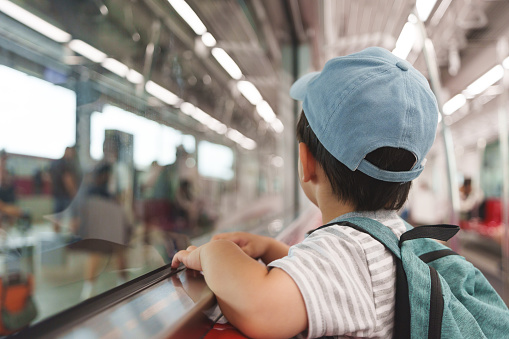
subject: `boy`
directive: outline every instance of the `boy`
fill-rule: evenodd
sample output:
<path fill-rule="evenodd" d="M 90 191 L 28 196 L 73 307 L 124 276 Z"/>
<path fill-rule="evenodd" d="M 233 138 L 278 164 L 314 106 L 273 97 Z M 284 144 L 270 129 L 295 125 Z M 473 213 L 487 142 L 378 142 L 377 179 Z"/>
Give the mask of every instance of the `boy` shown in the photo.
<path fill-rule="evenodd" d="M 303 100 L 303 111 L 297 126 L 300 183 L 307 197 L 321 210 L 324 224 L 330 224 L 347 217 L 361 216 L 376 219 L 390 229 L 399 237 L 406 229 L 396 212 L 406 200 L 411 183 L 423 170 L 424 158 L 434 140 L 438 119 L 436 100 L 425 78 L 409 64 L 383 49 L 373 47 L 351 55 L 330 60 L 322 71 L 309 74 L 298 80 L 292 87 L 290 93 L 295 99 Z M 395 292 L 395 264 L 392 254 L 380 243 L 367 234 L 346 226 L 333 225 L 313 232 L 301 243 L 290 248 L 274 239 L 243 233 L 228 233 L 215 236 L 213 241 L 198 248 L 192 247 L 175 255 L 172 264 L 175 268 L 181 262 L 191 269 L 202 270 L 207 283 L 216 296 L 222 312 L 231 323 L 249 337 L 291 337 L 301 333 L 310 338 L 326 336 L 391 337 L 393 332 Z M 268 265 L 268 269 L 252 258 L 259 259 Z"/>

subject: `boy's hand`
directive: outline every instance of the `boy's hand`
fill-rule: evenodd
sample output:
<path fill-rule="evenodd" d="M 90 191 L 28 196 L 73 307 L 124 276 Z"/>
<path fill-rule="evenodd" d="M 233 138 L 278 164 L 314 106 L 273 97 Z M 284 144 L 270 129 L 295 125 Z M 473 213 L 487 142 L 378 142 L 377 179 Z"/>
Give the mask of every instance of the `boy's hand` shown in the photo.
<path fill-rule="evenodd" d="M 246 254 L 255 259 L 261 258 L 266 252 L 268 247 L 268 238 L 261 236 L 253 234 L 242 232 L 232 232 L 230 233 L 226 233 L 218 234 L 212 237 L 212 241 L 222 239 L 231 241 L 238 245 Z"/>
<path fill-rule="evenodd" d="M 176 253 L 172 260 L 171 268 L 176 268 L 182 263 L 188 268 L 193 270 L 202 271 L 202 267 L 200 259 L 200 254 L 201 248 L 194 246 L 189 246 L 186 250 L 182 250 Z"/>

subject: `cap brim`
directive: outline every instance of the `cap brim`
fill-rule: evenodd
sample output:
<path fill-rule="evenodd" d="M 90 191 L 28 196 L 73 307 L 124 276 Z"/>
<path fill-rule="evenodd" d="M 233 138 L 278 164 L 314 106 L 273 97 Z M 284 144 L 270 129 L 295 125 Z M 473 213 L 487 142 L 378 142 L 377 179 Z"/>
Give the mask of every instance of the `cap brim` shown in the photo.
<path fill-rule="evenodd" d="M 303 101 L 305 97 L 307 90 L 308 84 L 315 79 L 322 73 L 320 72 L 313 72 L 308 74 L 307 74 L 302 77 L 299 79 L 291 86 L 290 91 L 290 95 L 293 99 Z"/>

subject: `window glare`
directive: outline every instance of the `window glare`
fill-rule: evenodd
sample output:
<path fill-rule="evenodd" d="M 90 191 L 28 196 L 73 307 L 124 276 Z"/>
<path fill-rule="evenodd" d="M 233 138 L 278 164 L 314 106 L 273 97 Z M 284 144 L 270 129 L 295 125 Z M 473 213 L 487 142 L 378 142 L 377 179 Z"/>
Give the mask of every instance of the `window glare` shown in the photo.
<path fill-rule="evenodd" d="M 14 153 L 55 159 L 62 156 L 65 147 L 75 144 L 76 95 L 73 91 L 4 66 L 0 66 L 0 117 L 0 147 L 10 153 Z"/>
<path fill-rule="evenodd" d="M 94 112 L 91 117 L 91 145 L 90 149 L 91 157 L 97 160 L 103 159 L 103 146 L 105 131 L 109 129 L 118 130 L 133 135 L 134 141 L 133 149 L 135 166 L 139 169 L 147 168 L 156 159 L 160 165 L 167 165 L 175 162 L 176 152 L 176 147 L 181 144 L 181 132 L 167 126 L 158 123 L 111 105 L 105 105 L 102 112 Z"/>
<path fill-rule="evenodd" d="M 233 167 L 233 151 L 228 147 L 204 141 L 199 143 L 198 158 L 198 170 L 201 175 L 211 177 L 227 180 L 231 180 L 234 176 Z"/>

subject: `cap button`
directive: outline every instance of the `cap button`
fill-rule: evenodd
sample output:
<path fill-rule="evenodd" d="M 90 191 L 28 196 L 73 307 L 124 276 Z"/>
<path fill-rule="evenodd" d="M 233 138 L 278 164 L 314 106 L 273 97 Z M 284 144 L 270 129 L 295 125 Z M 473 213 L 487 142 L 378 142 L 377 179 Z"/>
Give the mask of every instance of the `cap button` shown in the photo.
<path fill-rule="evenodd" d="M 396 63 L 396 66 L 399 68 L 404 71 L 408 71 L 409 68 L 408 67 L 404 62 L 400 61 Z"/>

